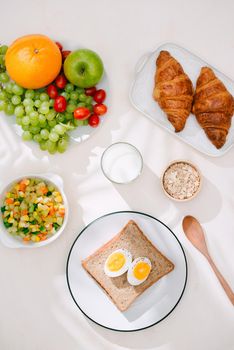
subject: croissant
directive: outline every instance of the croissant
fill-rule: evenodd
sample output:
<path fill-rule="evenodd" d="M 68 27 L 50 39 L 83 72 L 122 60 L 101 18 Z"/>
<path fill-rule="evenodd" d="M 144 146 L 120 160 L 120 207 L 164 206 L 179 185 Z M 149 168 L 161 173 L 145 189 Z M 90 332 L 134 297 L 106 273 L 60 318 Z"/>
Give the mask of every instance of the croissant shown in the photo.
<path fill-rule="evenodd" d="M 207 67 L 203 67 L 197 80 L 192 111 L 195 115 L 198 122 L 205 132 L 207 136 L 217 149 L 219 149 L 225 144 L 231 123 L 232 116 L 234 112 L 234 100 L 232 96 L 221 81 L 216 77 L 212 69 Z"/>
<path fill-rule="evenodd" d="M 182 131 L 185 125 L 187 119 L 191 111 L 192 106 L 193 94 L 193 88 L 192 83 L 188 76 L 185 73 L 182 67 L 178 61 L 173 57 L 172 57 L 168 51 L 161 51 L 156 61 L 155 85 L 154 89 L 153 94 L 154 99 L 158 102 L 160 107 L 166 114 L 168 119 L 174 127 L 176 132 Z"/>

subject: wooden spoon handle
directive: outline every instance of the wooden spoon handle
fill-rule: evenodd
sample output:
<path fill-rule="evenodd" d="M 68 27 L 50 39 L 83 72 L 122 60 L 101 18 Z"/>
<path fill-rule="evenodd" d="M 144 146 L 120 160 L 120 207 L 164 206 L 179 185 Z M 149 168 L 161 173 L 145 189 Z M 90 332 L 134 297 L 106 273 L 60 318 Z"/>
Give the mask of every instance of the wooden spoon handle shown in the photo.
<path fill-rule="evenodd" d="M 234 294 L 232 290 L 227 282 L 223 276 L 219 271 L 212 259 L 208 254 L 207 259 L 210 264 L 218 279 L 227 295 L 233 305 L 234 305 Z"/>

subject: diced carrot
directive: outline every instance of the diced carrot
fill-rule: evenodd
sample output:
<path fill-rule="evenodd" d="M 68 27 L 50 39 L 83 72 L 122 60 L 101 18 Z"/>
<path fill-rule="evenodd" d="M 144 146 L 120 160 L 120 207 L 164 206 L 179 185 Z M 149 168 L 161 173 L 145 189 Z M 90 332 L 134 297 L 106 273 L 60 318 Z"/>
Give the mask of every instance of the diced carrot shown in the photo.
<path fill-rule="evenodd" d="M 14 203 L 14 199 L 12 198 L 6 198 L 5 202 L 7 202 L 5 203 L 9 205 Z"/>
<path fill-rule="evenodd" d="M 31 237 L 30 239 L 30 236 L 27 236 L 23 238 L 23 241 L 26 242 L 30 241 Z"/>
<path fill-rule="evenodd" d="M 54 207 L 51 207 L 49 211 L 49 216 L 53 216 L 55 212 L 55 211 Z"/>
<path fill-rule="evenodd" d="M 46 187 L 41 187 L 40 190 L 42 194 L 47 194 L 48 190 L 48 188 Z"/>
<path fill-rule="evenodd" d="M 25 209 L 21 211 L 21 215 L 23 216 L 28 214 L 28 210 L 26 209 Z"/>
<path fill-rule="evenodd" d="M 19 187 L 19 191 L 25 192 L 26 186 L 26 184 L 22 181 L 21 183 L 20 181 Z"/>
<path fill-rule="evenodd" d="M 64 217 L 65 213 L 65 209 L 63 208 L 61 208 L 61 210 L 60 208 L 58 212 L 59 216 Z"/>

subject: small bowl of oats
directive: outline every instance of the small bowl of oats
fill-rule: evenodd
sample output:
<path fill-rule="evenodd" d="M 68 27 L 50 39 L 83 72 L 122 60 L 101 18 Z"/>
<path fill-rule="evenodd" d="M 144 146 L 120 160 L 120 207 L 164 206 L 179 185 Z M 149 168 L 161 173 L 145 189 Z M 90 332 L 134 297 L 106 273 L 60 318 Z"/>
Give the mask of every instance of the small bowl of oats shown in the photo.
<path fill-rule="evenodd" d="M 169 164 L 169 165 L 164 172 L 161 180 L 163 189 L 165 194 L 171 199 L 181 202 L 188 201 L 194 198 L 199 192 L 201 188 L 202 180 L 201 174 L 197 167 L 191 163 L 185 160 L 178 160 Z"/>

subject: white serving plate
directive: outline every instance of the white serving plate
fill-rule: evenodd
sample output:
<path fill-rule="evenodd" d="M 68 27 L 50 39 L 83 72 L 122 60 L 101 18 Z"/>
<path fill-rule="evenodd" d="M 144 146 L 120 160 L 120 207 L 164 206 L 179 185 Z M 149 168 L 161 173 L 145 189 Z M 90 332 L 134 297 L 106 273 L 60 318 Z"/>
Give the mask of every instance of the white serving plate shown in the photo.
<path fill-rule="evenodd" d="M 7 191 L 9 191 L 13 184 L 24 178 L 28 177 L 33 178 L 38 178 L 47 181 L 51 183 L 56 187 L 57 187 L 62 196 L 65 209 L 65 214 L 63 223 L 60 229 L 53 235 L 47 239 L 43 241 L 34 243 L 30 241 L 26 245 L 20 237 L 10 235 L 7 231 L 3 223 L 2 217 L 0 220 L 0 240 L 2 244 L 9 248 L 38 248 L 47 245 L 55 240 L 61 235 L 65 228 L 68 220 L 68 204 L 66 196 L 63 190 L 63 179 L 59 175 L 51 173 L 45 173 L 43 174 L 25 174 L 19 177 L 10 180 L 8 184 L 4 186 L 0 189 L 0 208 L 3 204 L 4 199 Z"/>
<path fill-rule="evenodd" d="M 183 294 L 186 285 L 187 277 L 187 264 L 185 254 L 179 240 L 167 226 L 152 216 L 143 213 L 131 211 L 123 211 L 108 214 L 97 219 L 83 229 L 71 247 L 67 261 L 66 273 L 69 290 L 74 301 L 78 307 L 89 319 L 103 327 L 113 330 L 127 332 L 141 330 L 152 326 L 161 321 L 171 313 L 179 302 Z M 137 298 L 127 311 L 120 312 L 104 291 L 84 269 L 80 262 L 99 248 L 119 232 L 125 225 L 131 219 L 135 221 L 155 246 L 173 262 L 175 266 L 174 270 L 147 289 L 142 295 Z"/>
<path fill-rule="evenodd" d="M 192 113 L 188 118 L 184 130 L 178 133 L 174 133 L 174 128 L 168 120 L 165 114 L 160 108 L 158 104 L 152 97 L 154 85 L 154 77 L 156 69 L 156 60 L 161 50 L 165 50 L 169 51 L 171 55 L 177 59 L 191 80 L 195 89 L 197 79 L 200 73 L 201 67 L 206 66 L 211 67 L 217 76 L 224 84 L 230 93 L 234 96 L 234 82 L 232 80 L 200 58 L 187 50 L 173 43 L 167 43 L 160 46 L 154 51 L 143 56 L 139 61 L 136 68 L 136 75 L 130 91 L 130 99 L 134 107 L 145 115 L 154 122 L 165 129 L 172 134 L 204 154 L 215 157 L 221 156 L 227 152 L 233 146 L 234 140 L 234 123 L 233 121 L 225 144 L 219 151 L 209 140 L 202 129 L 197 122 L 195 117 Z"/>

